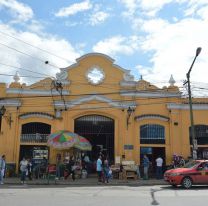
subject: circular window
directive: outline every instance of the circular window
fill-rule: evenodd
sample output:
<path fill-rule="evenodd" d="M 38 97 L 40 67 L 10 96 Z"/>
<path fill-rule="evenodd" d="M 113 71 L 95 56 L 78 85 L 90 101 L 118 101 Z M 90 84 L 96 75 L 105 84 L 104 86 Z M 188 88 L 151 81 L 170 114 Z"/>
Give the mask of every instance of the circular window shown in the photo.
<path fill-rule="evenodd" d="M 100 84 L 104 79 L 105 77 L 105 75 L 102 69 L 97 67 L 94 67 L 88 70 L 86 75 L 88 82 L 89 82 L 94 85 Z"/>

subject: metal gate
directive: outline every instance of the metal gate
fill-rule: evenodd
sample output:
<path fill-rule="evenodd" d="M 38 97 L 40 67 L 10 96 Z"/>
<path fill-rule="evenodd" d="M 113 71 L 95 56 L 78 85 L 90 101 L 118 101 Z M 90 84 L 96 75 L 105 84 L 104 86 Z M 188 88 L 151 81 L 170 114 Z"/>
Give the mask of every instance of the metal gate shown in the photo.
<path fill-rule="evenodd" d="M 99 115 L 87 115 L 79 118 L 75 119 L 75 127 L 74 131 L 80 135 L 86 138 L 91 142 L 92 146 L 92 150 L 90 153 L 91 160 L 96 160 L 100 151 L 106 156 L 108 156 L 108 157 L 110 161 L 114 161 L 114 120 L 108 117 Z"/>

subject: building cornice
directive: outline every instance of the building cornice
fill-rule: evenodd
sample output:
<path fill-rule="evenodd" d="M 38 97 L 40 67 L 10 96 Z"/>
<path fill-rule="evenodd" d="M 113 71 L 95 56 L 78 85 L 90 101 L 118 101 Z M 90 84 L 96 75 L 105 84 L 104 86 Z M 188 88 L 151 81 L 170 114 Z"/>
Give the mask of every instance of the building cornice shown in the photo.
<path fill-rule="evenodd" d="M 0 100 L 0 106 L 13 107 L 17 107 L 21 106 L 21 101 L 17 99 L 3 99 L 5 100 Z"/>
<path fill-rule="evenodd" d="M 189 110 L 190 109 L 189 104 L 183 104 L 169 103 L 168 105 L 167 103 L 167 108 L 170 109 L 186 110 Z M 192 109 L 195 110 L 208 110 L 208 104 L 192 104 Z"/>
<path fill-rule="evenodd" d="M 116 64 L 113 63 L 116 61 L 109 56 L 101 53 L 89 53 L 87 54 L 86 54 L 76 59 L 76 63 L 73 64 L 65 68 L 62 68 L 66 70 L 66 71 L 72 69 L 73 69 L 79 66 L 80 65 L 80 61 L 86 58 L 95 56 L 99 56 L 106 59 L 113 64 L 112 65 L 112 66 L 124 72 L 130 72 L 130 70 L 125 69 L 120 66 Z"/>
<path fill-rule="evenodd" d="M 11 94 L 26 95 L 38 95 L 51 96 L 51 94 L 54 95 L 60 95 L 60 93 L 58 91 L 54 90 L 50 91 L 52 90 L 44 90 L 30 89 L 26 89 L 20 88 L 22 89 L 12 88 L 7 88 L 6 90 L 6 94 Z M 66 95 L 70 94 L 68 90 L 63 90 L 62 93 L 62 95 Z"/>
<path fill-rule="evenodd" d="M 124 90 L 122 91 L 121 92 L 121 96 L 137 97 L 162 97 L 166 98 L 167 96 L 167 98 L 176 97 L 181 97 L 181 93 L 177 92 L 178 93 L 173 92 L 175 93 L 171 92 L 172 93 L 164 92 L 156 92 L 144 91 L 146 92 L 142 91 L 132 91 Z"/>
<path fill-rule="evenodd" d="M 125 87 L 136 87 L 137 83 L 136 81 L 126 81 L 122 80 L 121 82 L 120 80 L 120 86 Z"/>
<path fill-rule="evenodd" d="M 96 53 L 89 53 L 82 56 L 76 59 L 77 62 L 80 62 L 82 59 L 93 56 L 100 56 L 104 58 L 109 60 L 109 61 L 113 63 L 115 60 L 113 59 L 109 56 L 102 53 L 98 53 L 94 52 Z"/>
<path fill-rule="evenodd" d="M 127 109 L 129 107 L 136 108 L 136 102 L 129 102 L 119 101 L 115 101 L 109 98 L 98 95 L 89 95 L 91 96 L 84 97 L 70 101 L 65 102 L 65 105 L 63 101 L 55 101 L 54 104 L 56 108 L 64 108 L 66 106 L 67 108 L 71 108 L 82 104 L 87 102 L 94 101 L 94 100 L 109 104 L 112 107 L 123 109 Z"/>
<path fill-rule="evenodd" d="M 26 113 L 19 115 L 20 120 L 21 119 L 25 119 L 35 117 L 42 118 L 46 118 L 51 120 L 55 118 L 55 116 L 47 113 L 39 112 L 28 112 L 30 113 Z"/>
<path fill-rule="evenodd" d="M 143 114 L 145 115 L 136 116 L 135 119 L 136 121 L 140 121 L 148 119 L 155 119 L 167 122 L 168 120 L 169 122 L 169 117 L 167 117 L 162 115 L 156 114 Z"/>

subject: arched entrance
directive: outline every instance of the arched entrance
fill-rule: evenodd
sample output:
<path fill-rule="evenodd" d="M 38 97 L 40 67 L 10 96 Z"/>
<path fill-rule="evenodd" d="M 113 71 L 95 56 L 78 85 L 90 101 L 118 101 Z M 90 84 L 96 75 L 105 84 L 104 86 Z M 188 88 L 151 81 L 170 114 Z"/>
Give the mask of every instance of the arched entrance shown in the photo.
<path fill-rule="evenodd" d="M 75 119 L 75 125 L 74 132 L 88 139 L 91 143 L 93 147 L 92 151 L 90 153 L 91 160 L 96 160 L 100 151 L 102 151 L 104 155 L 107 155 L 110 161 L 114 163 L 114 120 L 108 117 L 99 115 L 86 115 Z"/>
<path fill-rule="evenodd" d="M 22 125 L 20 140 L 20 147 L 19 162 L 24 157 L 33 159 L 33 165 L 38 164 L 42 161 L 44 157 L 48 160 L 48 152 L 47 141 L 47 137 L 51 132 L 51 125 L 45 123 L 39 122 L 30 122 Z"/>

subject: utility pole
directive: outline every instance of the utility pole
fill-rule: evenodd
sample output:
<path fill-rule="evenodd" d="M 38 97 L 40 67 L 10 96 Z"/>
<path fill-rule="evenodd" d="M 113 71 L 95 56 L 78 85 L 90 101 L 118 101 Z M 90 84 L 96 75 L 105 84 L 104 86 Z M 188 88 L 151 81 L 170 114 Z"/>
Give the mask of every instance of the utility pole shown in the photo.
<path fill-rule="evenodd" d="M 191 128 L 192 144 L 192 157 L 195 161 L 197 158 L 197 141 L 195 136 L 194 121 L 193 113 L 192 102 L 191 88 L 190 83 L 190 73 L 194 64 L 196 59 L 200 53 L 201 51 L 201 47 L 198 47 L 196 51 L 196 54 L 194 59 L 187 74 L 186 73 L 187 78 L 187 82 L 184 84 L 188 83 L 188 90 L 189 100 L 190 116 Z"/>

